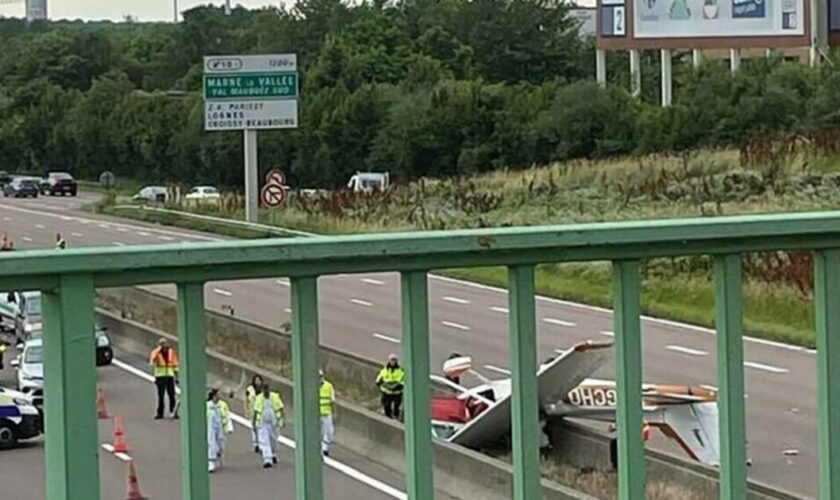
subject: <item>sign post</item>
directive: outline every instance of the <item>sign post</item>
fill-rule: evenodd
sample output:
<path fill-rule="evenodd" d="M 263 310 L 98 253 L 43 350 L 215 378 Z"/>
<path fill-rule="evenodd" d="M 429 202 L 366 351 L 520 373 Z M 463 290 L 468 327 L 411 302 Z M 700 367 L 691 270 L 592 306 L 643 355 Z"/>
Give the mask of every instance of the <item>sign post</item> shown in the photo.
<path fill-rule="evenodd" d="M 205 131 L 243 130 L 245 179 L 246 221 L 257 222 L 259 197 L 258 172 L 258 130 L 298 128 L 298 101 L 299 81 L 295 54 L 277 54 L 273 55 L 205 56 L 203 85 L 205 106 Z"/>

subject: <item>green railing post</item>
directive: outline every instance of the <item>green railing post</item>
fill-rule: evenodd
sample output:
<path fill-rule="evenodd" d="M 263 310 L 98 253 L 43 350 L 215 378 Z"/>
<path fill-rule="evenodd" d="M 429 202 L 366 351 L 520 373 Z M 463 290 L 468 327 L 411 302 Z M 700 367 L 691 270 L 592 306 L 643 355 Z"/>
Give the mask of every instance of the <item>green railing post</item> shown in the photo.
<path fill-rule="evenodd" d="M 510 321 L 509 340 L 511 356 L 511 386 L 512 450 L 514 474 L 514 490 L 513 499 L 518 500 L 530 500 L 542 498 L 539 452 L 539 433 L 537 371 L 537 356 L 534 267 L 529 265 L 508 267 Z"/>
<path fill-rule="evenodd" d="M 740 254 L 715 256 L 715 324 L 717 332 L 717 361 L 719 392 L 718 396 L 720 444 L 720 498 L 727 500 L 738 500 L 746 498 L 747 488 L 746 449 L 742 323 L 742 276 Z"/>
<path fill-rule="evenodd" d="M 818 425 L 820 498 L 824 500 L 840 499 L 840 431 L 836 428 L 840 420 L 840 250 L 826 250 L 815 253 L 815 294 L 817 365 L 817 389 L 819 420 Z"/>
<path fill-rule="evenodd" d="M 432 443 L 430 405 L 431 392 L 430 381 L 429 314 L 427 277 L 424 271 L 402 273 L 401 301 L 403 357 L 407 370 L 406 384 L 405 417 L 406 485 L 408 498 L 412 500 L 430 500 L 434 499 Z"/>
<path fill-rule="evenodd" d="M 60 278 L 58 290 L 43 292 L 44 344 L 44 389 L 46 477 L 46 499 L 98 500 L 100 496 L 98 453 L 98 423 L 96 413 L 96 381 L 94 321 L 94 289 L 92 275 L 65 275 Z"/>
<path fill-rule="evenodd" d="M 613 274 L 614 327 L 618 407 L 617 406 L 618 456 L 618 500 L 636 500 L 645 498 L 645 461 L 642 437 L 642 362 L 641 351 L 639 262 L 635 260 L 613 262 Z"/>
<path fill-rule="evenodd" d="M 178 283 L 177 288 L 177 319 L 181 364 L 179 373 L 182 403 L 180 411 L 181 429 L 182 499 L 187 500 L 208 500 L 210 496 L 208 469 L 206 392 L 206 348 L 204 288 L 202 283 Z"/>
<path fill-rule="evenodd" d="M 296 496 L 297 500 L 323 500 L 322 463 L 320 444 L 319 388 L 318 361 L 319 339 L 317 277 L 291 278 L 292 339 L 294 427 L 296 441 L 295 454 L 295 476 Z"/>

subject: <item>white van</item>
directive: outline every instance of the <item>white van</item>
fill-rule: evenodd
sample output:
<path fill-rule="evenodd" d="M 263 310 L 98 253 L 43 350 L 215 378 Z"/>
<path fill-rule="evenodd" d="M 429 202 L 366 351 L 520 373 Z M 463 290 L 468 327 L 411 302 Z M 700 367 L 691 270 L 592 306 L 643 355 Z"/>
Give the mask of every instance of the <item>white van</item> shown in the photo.
<path fill-rule="evenodd" d="M 385 191 L 389 186 L 389 173 L 387 172 L 382 173 L 374 172 L 358 172 L 351 177 L 347 185 L 347 188 L 355 192 Z"/>

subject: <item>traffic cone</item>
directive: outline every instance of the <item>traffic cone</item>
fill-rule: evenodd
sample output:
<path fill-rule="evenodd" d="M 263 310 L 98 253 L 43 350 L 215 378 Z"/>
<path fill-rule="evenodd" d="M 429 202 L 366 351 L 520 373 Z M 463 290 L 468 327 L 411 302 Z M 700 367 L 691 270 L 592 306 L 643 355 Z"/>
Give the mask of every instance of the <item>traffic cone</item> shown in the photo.
<path fill-rule="evenodd" d="M 124 453 L 128 452 L 128 448 L 125 439 L 125 434 L 122 417 L 114 417 L 114 432 L 113 453 Z"/>
<path fill-rule="evenodd" d="M 139 483 L 136 470 L 133 461 L 128 461 L 128 475 L 126 484 L 127 484 L 126 500 L 147 500 L 147 497 L 143 496 L 141 492 L 140 493 Z"/>
<path fill-rule="evenodd" d="M 100 388 L 98 390 L 97 403 L 97 411 L 98 419 L 106 419 L 110 418 L 107 411 L 106 406 L 104 391 Z"/>

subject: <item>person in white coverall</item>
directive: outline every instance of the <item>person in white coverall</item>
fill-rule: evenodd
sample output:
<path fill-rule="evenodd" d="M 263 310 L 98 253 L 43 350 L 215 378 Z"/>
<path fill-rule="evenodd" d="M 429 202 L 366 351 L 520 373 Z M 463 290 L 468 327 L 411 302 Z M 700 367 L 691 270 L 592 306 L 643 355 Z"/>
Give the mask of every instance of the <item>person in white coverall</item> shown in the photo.
<path fill-rule="evenodd" d="M 246 415 L 249 420 L 253 420 L 253 410 L 255 401 L 257 396 L 262 390 L 263 380 L 260 375 L 253 375 L 251 384 L 246 388 L 245 403 L 245 409 Z M 258 438 L 258 429 L 255 425 L 251 430 L 252 444 L 256 453 L 260 453 L 260 450 Z"/>
<path fill-rule="evenodd" d="M 279 428 L 284 427 L 284 406 L 278 393 L 271 391 L 267 382 L 262 385 L 262 392 L 255 398 L 252 424 L 258 431 L 258 439 L 264 468 L 270 468 L 278 462 L 274 450 L 275 442 L 279 434 Z"/>
<path fill-rule="evenodd" d="M 208 449 L 208 468 L 209 472 L 213 472 L 220 467 L 225 448 L 226 438 L 225 434 L 232 432 L 232 424 L 227 403 L 221 399 L 221 393 L 216 389 L 211 389 L 208 394 L 207 409 Z"/>

